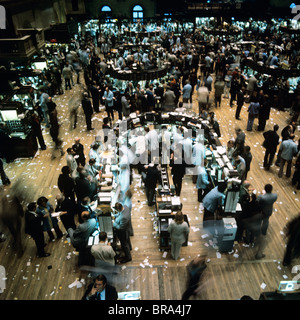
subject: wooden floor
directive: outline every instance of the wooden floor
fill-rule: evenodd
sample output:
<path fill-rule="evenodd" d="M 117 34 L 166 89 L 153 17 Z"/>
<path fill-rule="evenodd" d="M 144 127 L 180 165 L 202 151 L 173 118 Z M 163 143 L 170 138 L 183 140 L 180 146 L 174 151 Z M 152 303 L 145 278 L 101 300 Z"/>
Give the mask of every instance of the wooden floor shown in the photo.
<path fill-rule="evenodd" d="M 259 194 L 266 183 L 271 183 L 278 194 L 278 200 L 275 206 L 275 211 L 270 220 L 270 225 L 267 236 L 266 258 L 258 261 L 254 259 L 255 249 L 235 243 L 233 252 L 219 255 L 207 239 L 202 229 L 202 208 L 197 201 L 197 192 L 190 176 L 184 178 L 181 200 L 183 204 L 183 212 L 188 215 L 190 226 L 189 246 L 182 248 L 180 261 L 171 260 L 169 251 L 166 255 L 159 250 L 157 234 L 154 230 L 155 218 L 154 213 L 150 211 L 145 203 L 146 199 L 143 187 L 139 186 L 140 176 L 135 172 L 132 186 L 134 192 L 132 218 L 134 233 L 132 240 L 132 261 L 123 266 L 121 272 L 110 280 L 119 292 L 140 290 L 142 300 L 179 300 L 185 288 L 186 270 L 187 263 L 199 255 L 207 257 L 208 266 L 203 286 L 198 295 L 190 299 L 217 300 L 236 300 L 246 294 L 257 300 L 263 291 L 273 291 L 277 289 L 280 281 L 287 279 L 291 280 L 297 275 L 292 272 L 292 266 L 300 265 L 300 260 L 295 260 L 291 267 L 283 267 L 281 263 L 285 247 L 285 239 L 282 231 L 287 221 L 300 212 L 300 192 L 291 185 L 291 180 L 284 177 L 280 180 L 277 175 L 278 167 L 273 166 L 268 173 L 261 167 L 264 154 L 262 132 L 246 132 L 246 144 L 250 145 L 253 156 L 253 160 L 248 178 Z M 88 270 L 79 270 L 77 263 L 78 256 L 65 238 L 48 243 L 46 250 L 52 255 L 42 259 L 36 258 L 36 248 L 34 242 L 28 235 L 24 235 L 25 252 L 22 258 L 18 258 L 12 249 L 10 235 L 6 242 L 0 243 L 0 264 L 6 268 L 6 288 L 0 296 L 0 300 L 80 300 L 86 287 L 91 281 Z M 38 152 L 33 159 L 18 159 L 4 167 L 13 184 L 17 179 L 21 179 L 26 191 L 34 202 L 41 195 L 48 197 L 53 205 L 58 192 L 57 179 L 62 167 L 66 164 L 65 156 L 51 160 L 52 144 L 48 129 L 44 129 L 44 136 L 47 143 L 47 150 Z M 64 95 L 55 97 L 61 126 L 61 136 L 64 142 L 64 150 L 72 145 L 75 137 L 80 137 L 87 155 L 98 129 L 102 126 L 102 119 L 107 114 L 103 111 L 93 117 L 93 127 L 97 130 L 90 132 L 86 131 L 84 116 L 80 108 L 78 128 L 70 131 L 68 104 L 71 97 L 80 93 L 82 87 L 77 84 L 71 91 L 66 91 Z M 220 125 L 223 146 L 234 134 L 235 125 L 246 130 L 247 114 L 247 104 L 243 108 L 240 121 L 234 119 L 235 108 L 229 108 L 228 99 L 223 99 L 221 108 L 214 110 Z M 289 113 L 272 110 L 266 129 L 272 129 L 274 123 L 278 123 L 281 129 L 288 123 Z M 195 99 L 191 109 L 197 111 L 197 103 Z M 296 142 L 300 132 L 296 131 Z"/>

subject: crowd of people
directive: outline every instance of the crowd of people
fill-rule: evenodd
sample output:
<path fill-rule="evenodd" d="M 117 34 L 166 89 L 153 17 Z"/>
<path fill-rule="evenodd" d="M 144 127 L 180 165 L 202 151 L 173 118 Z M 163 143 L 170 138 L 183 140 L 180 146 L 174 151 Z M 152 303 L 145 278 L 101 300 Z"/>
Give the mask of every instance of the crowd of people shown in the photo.
<path fill-rule="evenodd" d="M 64 152 L 59 135 L 59 125 L 56 105 L 52 97 L 63 94 L 64 90 L 72 90 L 77 83 L 84 86 L 83 94 L 70 107 L 70 116 L 73 120 L 70 129 L 77 128 L 77 109 L 81 106 L 85 115 L 87 131 L 93 130 L 92 115 L 101 112 L 100 107 L 104 105 L 107 115 L 103 122 L 103 128 L 111 129 L 115 119 L 127 118 L 131 112 L 170 111 L 183 107 L 190 108 L 195 96 L 199 109 L 199 117 L 207 119 L 216 132 L 219 128 L 212 108 L 224 108 L 223 99 L 229 99 L 230 108 L 236 106 L 235 118 L 239 121 L 245 103 L 249 103 L 247 127 L 243 130 L 237 127 L 235 139 L 227 142 L 227 155 L 237 172 L 242 185 L 239 199 L 242 211 L 236 218 L 238 227 L 236 239 L 247 244 L 256 243 L 257 251 L 255 258 L 260 259 L 265 256 L 263 251 L 270 218 L 277 195 L 270 184 L 265 184 L 265 193 L 256 197 L 247 178 L 252 160 L 251 147 L 245 144 L 245 131 L 252 131 L 254 120 L 258 118 L 258 131 L 263 131 L 265 152 L 264 167 L 269 171 L 278 150 L 276 165 L 280 166 L 278 177 L 282 178 L 284 167 L 287 162 L 286 176 L 290 177 L 293 158 L 298 155 L 292 181 L 300 189 L 300 167 L 299 144 L 294 143 L 299 104 L 299 83 L 291 98 L 287 101 L 284 95 L 289 92 L 288 81 L 284 79 L 285 87 L 279 99 L 283 107 L 290 108 L 293 113 L 292 123 L 281 131 L 281 141 L 277 133 L 279 126 L 274 124 L 274 130 L 264 131 L 275 101 L 269 90 L 270 78 L 260 85 L 258 73 L 248 77 L 242 61 L 251 55 L 256 61 L 280 68 L 286 60 L 293 66 L 298 63 L 299 47 L 296 39 L 289 39 L 284 35 L 261 35 L 252 41 L 265 40 L 265 46 L 256 48 L 253 53 L 246 49 L 239 55 L 232 50 L 229 39 L 223 40 L 219 37 L 206 37 L 200 30 L 193 33 L 175 36 L 173 32 L 161 36 L 161 49 L 156 57 L 153 53 L 143 52 L 142 48 L 134 52 L 117 52 L 117 63 L 121 70 L 133 63 L 143 63 L 145 70 L 149 59 L 152 67 L 156 67 L 159 57 L 169 62 L 167 76 L 156 81 L 147 81 L 142 85 L 136 81 L 124 83 L 110 77 L 107 63 L 112 57 L 110 50 L 105 50 L 100 56 L 93 38 L 88 36 L 71 44 L 68 51 L 58 50 L 47 53 L 54 63 L 52 67 L 44 71 L 39 99 L 32 113 L 32 127 L 42 151 L 47 148 L 42 133 L 42 122 L 48 129 L 55 145 L 52 156 L 54 160 L 57 149 L 61 157 L 66 153 L 66 162 L 58 179 L 58 186 L 61 193 L 56 199 L 57 205 L 55 209 L 44 196 L 27 205 L 26 218 L 26 231 L 35 241 L 39 257 L 46 257 L 44 231 L 48 234 L 50 241 L 54 239 L 53 228 L 59 240 L 63 235 L 54 212 L 58 213 L 71 243 L 79 252 L 79 265 L 86 263 L 86 249 L 89 236 L 98 228 L 97 211 L 92 208 L 100 188 L 102 163 L 101 154 L 106 142 L 96 137 L 87 154 L 78 137 Z M 178 141 L 193 153 L 200 149 L 201 159 L 194 163 L 198 170 L 195 182 L 198 190 L 198 200 L 204 206 L 203 227 L 211 231 L 217 215 L 222 213 L 227 185 L 221 184 L 213 188 L 208 178 L 205 153 L 200 144 L 184 137 L 182 127 L 175 133 L 165 128 L 160 135 L 155 135 L 155 131 L 147 128 L 139 136 L 139 144 L 133 157 L 149 152 L 149 164 L 138 168 L 142 175 L 149 207 L 153 207 L 155 188 L 159 179 L 159 167 L 150 156 L 161 149 L 162 141 Z M 115 235 L 120 241 L 121 249 L 109 242 L 105 232 L 99 232 L 99 244 L 90 247 L 95 266 L 113 267 L 117 264 L 131 261 L 131 238 L 133 234 L 131 220 L 132 194 L 130 186 L 132 181 L 132 159 L 128 159 L 128 153 L 118 153 L 120 170 L 117 176 L 119 194 L 113 209 Z M 179 210 L 169 228 L 172 243 L 171 254 L 173 259 L 177 261 L 182 246 L 190 230 Z M 106 287 L 106 298 L 116 299 L 116 290 L 105 283 L 106 279 L 103 275 L 96 278 L 95 283 L 88 288 L 83 299 L 103 299 L 101 288 Z M 186 164 L 176 164 L 177 154 L 170 144 L 171 151 L 169 161 L 177 196 L 180 196 Z M 284 262 L 287 266 L 291 261 L 291 247 L 299 251 L 292 236 Z M 281 47 L 276 50 L 267 50 L 270 43 Z M 2 180 L 9 184 L 9 179 L 1 171 Z M 187 299 L 193 291 L 184 293 Z M 72 79 L 77 75 L 76 84 Z M 206 267 L 201 264 L 201 271 Z"/>

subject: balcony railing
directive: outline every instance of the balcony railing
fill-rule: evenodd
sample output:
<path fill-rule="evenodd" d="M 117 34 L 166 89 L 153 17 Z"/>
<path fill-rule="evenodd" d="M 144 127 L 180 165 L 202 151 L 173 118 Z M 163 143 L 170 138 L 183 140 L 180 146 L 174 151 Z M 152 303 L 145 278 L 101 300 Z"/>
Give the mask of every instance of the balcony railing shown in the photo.
<path fill-rule="evenodd" d="M 11 60 L 18 59 L 25 59 L 29 58 L 36 52 L 36 48 L 34 46 L 30 35 L 27 35 L 20 38 L 12 38 L 0 39 L 0 58 L 6 58 Z"/>
<path fill-rule="evenodd" d="M 32 29 L 34 28 L 28 28 L 24 29 L 17 29 L 17 33 L 21 35 L 21 36 L 30 35 L 32 38 L 33 45 L 36 45 L 38 50 L 45 46 L 45 42 L 44 29 L 42 28 Z"/>

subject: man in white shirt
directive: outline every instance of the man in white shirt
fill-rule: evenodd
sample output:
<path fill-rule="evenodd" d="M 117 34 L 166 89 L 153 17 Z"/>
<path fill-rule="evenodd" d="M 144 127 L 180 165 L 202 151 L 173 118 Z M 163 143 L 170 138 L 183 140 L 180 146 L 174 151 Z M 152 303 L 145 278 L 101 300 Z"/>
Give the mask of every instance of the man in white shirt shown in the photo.
<path fill-rule="evenodd" d="M 135 151 L 136 157 L 136 164 L 138 164 L 137 162 L 139 162 L 141 164 L 146 164 L 147 162 L 147 148 L 145 135 L 143 133 L 140 129 L 137 129 L 136 134 L 137 135 L 136 140 L 136 146 Z"/>
<path fill-rule="evenodd" d="M 192 155 L 193 163 L 195 166 L 203 166 L 204 162 L 205 157 L 206 159 L 204 143 L 204 138 L 202 139 L 203 138 L 199 135 L 196 139 L 196 141 L 193 147 L 193 151 Z"/>
<path fill-rule="evenodd" d="M 155 129 L 150 130 L 149 127 L 145 127 L 145 131 L 146 133 L 145 137 L 149 152 L 151 153 L 151 163 L 152 161 L 152 160 L 155 156 L 158 160 L 159 150 L 159 145 L 158 134 Z"/>
<path fill-rule="evenodd" d="M 172 133 L 169 131 L 168 130 L 166 126 L 162 126 L 161 131 L 162 129 L 159 139 L 161 143 L 161 160 L 163 165 L 165 164 L 169 164 L 170 162 L 170 153 L 171 141 Z"/>
<path fill-rule="evenodd" d="M 71 170 L 71 174 L 72 178 L 76 178 L 76 177 L 78 173 L 77 171 L 78 165 L 75 158 L 74 159 L 75 152 L 72 148 L 68 148 L 67 151 L 66 159 L 67 165 L 70 169 Z"/>
<path fill-rule="evenodd" d="M 209 92 L 207 87 L 204 86 L 200 86 L 197 92 L 197 97 L 199 109 L 199 115 L 201 114 L 201 110 L 206 107 L 206 106 L 208 102 L 209 96 Z"/>
<path fill-rule="evenodd" d="M 183 139 L 182 144 L 184 155 L 184 162 L 188 165 L 194 164 L 193 163 L 192 158 L 193 146 L 191 137 L 187 137 Z"/>

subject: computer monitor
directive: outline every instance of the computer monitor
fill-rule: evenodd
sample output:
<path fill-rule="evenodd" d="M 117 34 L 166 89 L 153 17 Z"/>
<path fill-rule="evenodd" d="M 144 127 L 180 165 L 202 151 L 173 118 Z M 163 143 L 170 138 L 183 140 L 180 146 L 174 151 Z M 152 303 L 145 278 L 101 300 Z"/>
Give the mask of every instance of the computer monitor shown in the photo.
<path fill-rule="evenodd" d="M 43 61 L 39 62 L 34 62 L 33 65 L 34 69 L 39 70 L 44 70 L 46 68 L 47 70 L 47 63 L 46 61 Z"/>
<path fill-rule="evenodd" d="M 1 116 L 4 122 L 5 121 L 18 120 L 17 110 L 1 110 Z"/>

